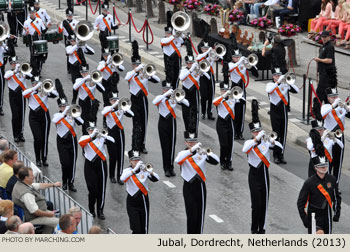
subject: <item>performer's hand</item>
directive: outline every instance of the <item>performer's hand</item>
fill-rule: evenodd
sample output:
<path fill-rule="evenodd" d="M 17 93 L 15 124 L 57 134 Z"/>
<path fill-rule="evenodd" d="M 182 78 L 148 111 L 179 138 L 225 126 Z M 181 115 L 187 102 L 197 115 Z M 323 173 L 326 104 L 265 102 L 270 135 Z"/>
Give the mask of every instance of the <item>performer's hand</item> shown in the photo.
<path fill-rule="evenodd" d="M 336 108 L 339 104 L 341 101 L 341 99 L 340 98 L 336 98 L 332 104 L 332 108 Z"/>
<path fill-rule="evenodd" d="M 196 150 L 200 149 L 202 144 L 199 142 L 196 144 L 192 147 L 191 148 L 190 150 L 193 154 Z"/>
<path fill-rule="evenodd" d="M 92 138 L 96 136 L 99 132 L 100 131 L 96 128 L 95 128 L 92 133 L 91 136 Z"/>
<path fill-rule="evenodd" d="M 164 93 L 165 98 L 166 97 L 172 95 L 174 91 L 173 89 L 169 89 L 168 91 Z"/>
<path fill-rule="evenodd" d="M 85 81 L 89 79 L 91 79 L 90 73 L 89 75 L 88 75 L 83 78 Z"/>
<path fill-rule="evenodd" d="M 40 83 L 39 81 L 37 85 L 33 87 L 33 90 L 37 90 L 41 87 L 43 83 L 40 81 Z"/>
<path fill-rule="evenodd" d="M 328 130 L 324 130 L 323 135 L 322 133 L 321 141 L 324 142 L 324 140 L 325 140 L 327 136 L 330 131 Z"/>
<path fill-rule="evenodd" d="M 66 115 L 70 108 L 70 106 L 66 106 L 65 110 L 63 112 L 64 115 Z"/>
<path fill-rule="evenodd" d="M 141 63 L 139 66 L 135 68 L 135 72 L 141 71 L 144 67 L 143 63 L 142 65 Z"/>
<path fill-rule="evenodd" d="M 17 73 L 18 73 L 20 68 L 20 64 L 16 64 L 16 66 L 14 72 Z"/>
<path fill-rule="evenodd" d="M 260 139 L 267 133 L 263 130 L 261 131 L 260 131 L 256 137 L 256 140 L 258 141 L 262 140 Z"/>
<path fill-rule="evenodd" d="M 230 95 L 231 94 L 231 90 L 229 90 L 225 92 L 223 96 L 224 98 Z"/>
<path fill-rule="evenodd" d="M 281 83 L 285 77 L 284 75 L 281 75 L 278 80 L 278 81 L 276 82 Z"/>
<path fill-rule="evenodd" d="M 132 170 L 132 171 L 134 174 L 139 172 L 141 167 L 143 164 L 142 160 L 141 162 L 140 160 L 136 165 Z"/>
<path fill-rule="evenodd" d="M 195 63 L 193 63 L 189 71 L 192 72 L 197 68 L 198 64 L 196 61 Z"/>

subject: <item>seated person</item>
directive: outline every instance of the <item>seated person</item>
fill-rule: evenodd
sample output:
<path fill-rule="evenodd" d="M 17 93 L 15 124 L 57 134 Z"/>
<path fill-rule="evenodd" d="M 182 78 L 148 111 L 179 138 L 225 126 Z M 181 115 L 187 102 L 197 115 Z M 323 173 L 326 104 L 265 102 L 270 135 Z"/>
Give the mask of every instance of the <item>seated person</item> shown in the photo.
<path fill-rule="evenodd" d="M 14 213 L 14 204 L 12 201 L 8 200 L 0 200 L 0 234 L 3 234 L 8 230 L 6 226 L 6 222 Z"/>
<path fill-rule="evenodd" d="M 76 206 L 73 207 L 68 210 L 68 214 L 72 215 L 74 217 L 76 226 L 75 231 L 74 229 L 73 234 L 78 234 L 77 228 L 80 222 L 82 217 L 82 213 L 80 208 Z M 61 229 L 60 224 L 58 224 L 55 230 L 56 235 L 57 234 L 60 233 Z"/>
<path fill-rule="evenodd" d="M 251 14 L 255 14 L 257 17 L 261 17 L 260 12 L 259 8 L 260 9 L 267 9 L 269 6 L 274 5 L 280 2 L 278 1 L 280 0 L 267 0 L 267 1 L 256 3 L 254 4 L 253 9 L 253 13 Z"/>
<path fill-rule="evenodd" d="M 16 161 L 13 165 L 13 174 L 8 181 L 6 185 L 6 192 L 9 199 L 11 199 L 11 197 L 14 185 L 15 185 L 18 180 L 18 172 L 20 168 L 24 167 L 24 163 L 21 161 Z"/>
<path fill-rule="evenodd" d="M 293 14 L 297 11 L 298 0 L 288 0 L 288 5 L 283 8 L 274 10 L 273 12 L 273 16 L 275 17 L 279 16 L 280 18 L 280 25 L 282 25 L 284 24 L 284 20 L 286 16 Z"/>
<path fill-rule="evenodd" d="M 58 182 L 53 184 L 49 183 L 34 183 L 34 178 L 32 169 L 28 167 L 24 167 L 19 170 L 18 175 L 18 180 L 13 189 L 12 195 L 12 199 L 14 203 L 23 209 L 24 213 L 25 219 L 35 225 L 43 225 L 43 234 L 51 234 L 54 229 L 58 223 L 58 218 L 54 217 L 56 212 L 52 211 L 49 211 L 46 200 L 44 196 L 40 194 L 39 190 L 45 189 L 51 187 L 60 187 L 62 183 Z"/>
<path fill-rule="evenodd" d="M 0 187 L 5 188 L 8 181 L 13 174 L 13 165 L 17 160 L 17 152 L 13 150 L 7 150 L 1 154 L 1 160 L 2 164 L 0 166 Z"/>
<path fill-rule="evenodd" d="M 7 230 L 5 233 L 6 235 L 9 234 L 18 234 L 18 231 L 19 227 L 22 223 L 21 219 L 18 216 L 14 215 L 10 217 L 9 217 L 6 222 L 6 226 Z"/>
<path fill-rule="evenodd" d="M 26 223 L 21 224 L 18 229 L 18 233 L 21 234 L 35 234 L 35 230 L 34 225 L 30 222 L 24 222 Z"/>
<path fill-rule="evenodd" d="M 59 226 L 62 227 L 56 234 L 74 234 L 74 233 L 76 229 L 76 223 L 74 217 L 70 214 L 65 214 L 61 216 L 59 220 Z"/>

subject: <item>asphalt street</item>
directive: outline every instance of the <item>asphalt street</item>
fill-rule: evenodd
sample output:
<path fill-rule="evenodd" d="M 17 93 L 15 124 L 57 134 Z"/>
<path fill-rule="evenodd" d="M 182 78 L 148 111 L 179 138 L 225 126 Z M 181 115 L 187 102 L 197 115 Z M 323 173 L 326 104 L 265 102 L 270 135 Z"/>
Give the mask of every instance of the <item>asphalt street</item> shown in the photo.
<path fill-rule="evenodd" d="M 234 172 L 222 171 L 219 166 L 207 165 L 207 206 L 204 233 L 250 233 L 250 222 L 251 218 L 250 197 L 248 185 L 248 173 L 249 169 L 245 155 L 241 152 L 243 141 L 235 142 L 235 153 L 233 162 Z M 167 178 L 163 174 L 160 145 L 157 128 L 158 118 L 158 112 L 152 101 L 155 96 L 161 93 L 160 84 L 150 83 L 149 102 L 149 115 L 146 146 L 150 153 L 144 156 L 144 161 L 153 163 L 154 169 L 160 176 L 160 182 L 150 184 L 150 222 L 149 229 L 150 233 L 186 233 L 186 216 L 182 191 L 183 180 L 180 176 L 179 166 L 176 166 L 177 177 Z M 302 233 L 306 232 L 299 217 L 296 205 L 298 194 L 306 176 L 309 156 L 306 150 L 289 143 L 286 152 L 287 165 L 280 165 L 271 164 L 269 169 L 270 175 L 270 197 L 266 233 Z M 111 228 L 117 233 L 130 233 L 128 216 L 126 210 L 126 195 L 125 187 L 117 184 L 111 184 L 108 179 L 107 185 L 105 211 L 106 221 L 95 220 L 100 225 L 105 229 Z M 72 83 L 66 72 L 66 60 L 63 43 L 56 45 L 49 43 L 49 54 L 48 59 L 43 68 L 43 79 L 48 78 L 52 79 L 59 78 L 63 84 L 67 96 L 70 102 L 72 95 L 71 91 Z M 42 169 L 43 173 L 54 181 L 60 181 L 61 173 L 56 144 L 56 132 L 55 127 L 52 123 L 50 133 L 49 154 L 48 161 L 51 166 Z M 344 198 L 340 223 L 334 223 L 334 233 L 349 233 L 350 219 L 349 176 L 343 174 L 341 184 Z M 201 120 L 199 128 L 199 139 L 203 145 L 212 149 L 214 153 L 219 154 L 218 138 L 215 128 L 215 121 Z M 77 193 L 69 193 L 74 198 L 87 207 L 87 191 L 83 171 L 84 158 L 79 146 L 76 181 Z M 8 99 L 8 91 L 6 88 L 5 97 L 4 116 L 0 118 L 1 132 L 13 141 L 11 126 L 11 114 Z M 27 141 L 18 145 L 34 162 L 33 137 L 29 127 L 28 118 L 28 106 L 26 112 L 26 121 L 24 135 Z M 121 76 L 119 86 L 119 97 L 129 97 L 128 86 L 124 80 L 125 72 L 130 70 L 130 55 L 124 55 L 124 65 L 126 70 Z M 176 153 L 184 148 L 183 134 L 184 128 L 181 111 L 177 108 L 177 136 Z M 92 41 L 88 43 L 96 50 L 95 56 L 86 56 L 91 69 L 95 69 L 100 58 L 100 46 Z M 124 118 L 123 123 L 125 129 L 126 143 L 126 150 L 130 150 L 132 124 L 130 118 Z M 23 60 L 29 61 L 29 50 L 20 42 L 20 47 L 16 48 L 17 55 Z M 51 116 L 58 110 L 56 99 L 50 99 L 49 104 Z M 102 130 L 102 117 L 99 112 L 97 125 Z M 245 138 L 249 139 L 250 135 L 245 126 Z M 159 72 L 158 76 L 164 80 L 163 72 Z M 102 102 L 102 95 L 97 92 L 98 99 Z M 128 164 L 127 158 L 124 167 Z M 247 95 L 259 95 L 253 93 Z"/>

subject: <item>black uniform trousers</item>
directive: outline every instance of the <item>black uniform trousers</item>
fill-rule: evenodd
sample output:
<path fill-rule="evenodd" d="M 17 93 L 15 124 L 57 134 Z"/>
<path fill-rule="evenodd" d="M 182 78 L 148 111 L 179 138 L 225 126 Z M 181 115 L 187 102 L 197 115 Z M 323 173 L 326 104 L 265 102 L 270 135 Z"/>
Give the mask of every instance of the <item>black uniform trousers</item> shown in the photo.
<path fill-rule="evenodd" d="M 4 94 L 5 88 L 5 84 L 4 73 L 5 67 L 3 64 L 0 68 L 0 111 L 3 107 Z"/>
<path fill-rule="evenodd" d="M 107 39 L 107 37 L 111 35 L 108 29 L 106 28 L 105 27 L 105 31 L 100 31 L 99 36 L 101 47 L 101 59 L 103 59 L 102 53 L 105 51 L 103 50 L 109 47 L 109 45 Z"/>
<path fill-rule="evenodd" d="M 48 140 L 50 128 L 50 125 L 51 121 L 49 111 L 45 112 L 41 107 L 37 107 L 37 111 L 32 111 L 34 110 L 30 109 L 29 118 L 29 122 L 30 126 L 34 139 L 34 147 L 36 159 L 36 161 L 40 161 L 40 160 L 44 161 L 47 160 L 48 146 Z"/>
<path fill-rule="evenodd" d="M 144 195 L 141 191 L 138 191 L 134 196 L 130 196 L 128 193 L 127 200 L 127 211 L 129 218 L 130 226 L 131 231 L 132 229 L 132 234 L 147 234 L 148 232 L 149 220 L 149 199 L 148 195 Z"/>
<path fill-rule="evenodd" d="M 62 180 L 63 184 L 67 184 L 72 185 L 74 182 L 76 170 L 76 164 L 78 149 L 76 136 L 75 138 L 69 131 L 62 139 L 58 134 L 57 137 L 57 148 L 59 156 L 62 172 Z"/>
<path fill-rule="evenodd" d="M 111 90 L 112 86 L 112 79 L 110 75 L 110 78 L 107 80 L 103 79 L 102 82 L 102 84 L 105 89 L 105 90 L 102 94 L 103 97 L 104 107 L 107 106 L 111 105 L 110 104 L 108 96 L 108 94 Z"/>
<path fill-rule="evenodd" d="M 13 42 L 17 44 L 17 38 L 21 34 L 23 29 L 19 22 L 23 24 L 24 24 L 26 15 L 24 10 L 22 11 L 12 11 L 7 13 L 7 18 L 9 26 L 10 32 L 10 34 L 17 36 L 13 39 Z"/>
<path fill-rule="evenodd" d="M 269 174 L 268 169 L 262 161 L 261 164 L 256 168 L 250 165 L 250 171 L 249 169 L 248 179 L 251 198 L 252 215 L 251 232 L 256 233 L 265 234 L 265 221 L 267 213 L 269 196 L 269 185 L 270 187 L 269 178 Z"/>
<path fill-rule="evenodd" d="M 184 181 L 183 188 L 183 193 L 185 204 L 186 213 L 187 219 L 187 234 L 201 234 L 203 233 L 205 213 L 206 207 L 206 184 L 202 181 L 200 177 L 196 175 L 190 182 Z"/>
<path fill-rule="evenodd" d="M 332 162 L 330 165 L 329 173 L 333 175 L 336 179 L 336 183 L 339 185 L 340 178 L 341 174 L 343 160 L 345 147 L 345 143 L 344 134 L 343 134 L 340 140 L 343 143 L 344 147 L 342 148 L 337 144 L 333 145 L 332 152 Z"/>
<path fill-rule="evenodd" d="M 319 72 L 319 82 L 316 91 L 316 93 L 321 102 L 324 102 L 325 104 L 329 103 L 327 97 L 326 90 L 329 86 L 329 77 L 327 73 L 327 72 L 323 71 L 325 72 Z"/>
<path fill-rule="evenodd" d="M 132 149 L 135 150 L 139 150 L 140 145 L 145 146 L 146 140 L 146 135 L 148 119 L 148 100 L 146 95 L 141 91 L 136 95 L 138 96 L 132 95 L 131 96 L 131 109 L 134 114 L 132 118 L 133 124 L 133 130 L 132 134 L 133 134 L 132 138 L 133 140 L 132 145 Z"/>
<path fill-rule="evenodd" d="M 176 119 L 169 113 L 167 119 L 160 115 L 159 117 L 158 126 L 158 130 L 160 141 L 162 153 L 163 166 L 164 172 L 169 171 L 173 171 L 174 169 L 174 156 L 176 140 L 176 136 L 177 128 Z"/>
<path fill-rule="evenodd" d="M 190 90 L 189 90 L 184 87 L 182 88 L 185 92 L 185 97 L 188 101 L 189 102 L 189 106 L 188 107 L 184 105 L 182 107 L 182 112 L 185 128 L 187 132 L 191 127 L 190 126 L 190 120 L 194 124 L 196 128 L 196 132 L 198 132 L 199 114 L 199 92 L 194 85 L 193 85 Z"/>
<path fill-rule="evenodd" d="M 235 134 L 238 136 L 243 135 L 244 128 L 245 114 L 246 106 L 246 102 L 242 99 L 240 99 L 239 102 L 235 103 L 234 114 L 235 112 L 234 128 L 235 126 Z M 243 98 L 246 99 L 246 94 L 245 83 L 241 80 L 237 83 L 232 82 L 232 87 L 237 86 L 243 89 Z"/>
<path fill-rule="evenodd" d="M 206 73 L 210 76 L 210 80 L 206 77 L 203 75 L 201 76 L 199 81 L 200 85 L 201 106 L 201 112 L 204 116 L 207 112 L 208 117 L 212 116 L 212 111 L 211 113 L 212 108 L 212 104 L 213 98 L 215 94 L 215 81 L 214 76 L 211 72 L 210 70 Z"/>
<path fill-rule="evenodd" d="M 172 89 L 174 90 L 178 88 L 179 76 L 180 70 L 182 65 L 181 61 L 182 61 L 181 57 L 178 56 L 176 52 L 175 52 L 170 56 L 166 56 L 168 55 L 164 54 L 164 63 L 166 75 L 166 81 L 171 83 Z"/>
<path fill-rule="evenodd" d="M 220 163 L 221 165 L 225 164 L 229 164 L 231 162 L 234 144 L 234 131 L 235 133 L 234 124 L 234 120 L 232 120 L 231 116 L 227 115 L 226 119 L 224 119 L 219 116 L 218 116 L 216 124 L 216 128 L 219 140 L 220 148 Z"/>
<path fill-rule="evenodd" d="M 286 107 L 287 106 L 281 101 L 277 104 L 277 106 L 271 103 L 270 104 L 270 117 L 272 128 L 272 130 L 276 132 L 277 133 L 277 137 L 276 141 L 278 141 L 282 144 L 283 148 L 284 149 L 282 149 L 277 146 L 276 145 L 273 149 L 273 157 L 275 157 L 280 158 L 284 156 L 284 152 L 286 141 L 287 134 L 288 120 L 288 115 Z"/>
<path fill-rule="evenodd" d="M 16 91 L 9 89 L 9 99 L 12 116 L 12 123 L 13 137 L 15 138 L 23 136 L 23 131 L 24 127 L 25 117 L 26 99 L 22 96 L 22 90 L 19 86 Z"/>
<path fill-rule="evenodd" d="M 38 37 L 37 34 L 33 36 L 29 36 L 31 37 L 30 48 L 30 64 L 33 70 L 32 71 L 33 76 L 39 76 L 41 73 L 43 64 L 46 60 L 48 56 L 48 53 L 36 55 L 34 55 L 34 50 L 33 37 Z M 36 40 L 38 39 L 34 39 L 34 41 Z"/>
<path fill-rule="evenodd" d="M 332 210 L 327 203 L 326 207 L 323 209 L 316 208 L 309 205 L 308 210 L 308 220 L 311 224 L 311 219 L 312 213 L 315 213 L 316 225 L 316 230 L 321 229 L 323 230 L 325 234 L 331 234 L 332 232 Z M 312 225 L 310 224 L 308 228 L 308 234 L 312 234 Z"/>
<path fill-rule="evenodd" d="M 117 180 L 120 180 L 120 177 L 123 171 L 124 161 L 125 138 L 124 130 L 119 128 L 116 124 L 113 129 L 108 129 L 108 134 L 112 137 L 114 138 L 115 142 L 107 141 L 107 145 L 109 156 L 109 177 L 114 179 L 115 175 L 115 169 L 117 164 Z"/>
<path fill-rule="evenodd" d="M 105 195 L 107 175 L 107 162 L 102 160 L 101 158 L 96 155 L 93 161 L 89 161 L 88 159 L 85 159 L 84 170 L 85 181 L 86 181 L 88 191 L 89 211 L 93 214 L 95 211 L 95 205 L 97 201 L 97 209 L 103 211 L 105 200 Z"/>
<path fill-rule="evenodd" d="M 88 96 L 83 100 L 79 99 L 79 105 L 81 108 L 81 117 L 84 121 L 84 122 L 88 121 L 90 110 L 92 105 L 92 101 Z M 85 122 L 82 126 L 82 131 L 83 135 L 88 135 L 87 130 L 86 124 Z"/>

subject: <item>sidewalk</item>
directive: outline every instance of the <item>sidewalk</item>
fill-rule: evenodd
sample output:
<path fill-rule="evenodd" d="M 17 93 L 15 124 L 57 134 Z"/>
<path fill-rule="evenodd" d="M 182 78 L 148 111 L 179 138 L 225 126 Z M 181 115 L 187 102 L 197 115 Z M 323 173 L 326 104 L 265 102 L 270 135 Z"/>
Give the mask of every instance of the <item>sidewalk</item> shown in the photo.
<path fill-rule="evenodd" d="M 164 35 L 164 24 L 158 24 L 157 19 L 158 12 L 156 7 L 153 10 L 156 17 L 148 20 L 154 35 L 154 42 L 149 46 L 150 50 L 147 51 L 142 38 L 142 34 L 136 33 L 132 26 L 132 35 L 139 43 L 140 48 L 139 52 L 142 58 L 143 63 L 151 63 L 156 65 L 157 71 L 161 78 L 164 78 L 164 71 L 163 54 L 160 45 L 160 40 Z M 302 109 L 302 89 L 298 94 L 291 94 L 291 113 L 289 113 L 288 135 L 287 140 L 300 146 L 306 151 L 306 147 L 305 140 L 311 127 L 305 124 L 300 120 Z M 246 120 L 248 123 L 251 119 L 251 100 L 255 98 L 258 99 L 261 108 L 259 112 L 259 116 L 264 128 L 270 131 L 271 127 L 270 118 L 268 114 L 269 106 L 269 101 L 265 89 L 265 85 L 268 81 L 260 82 L 250 78 L 250 83 L 247 89 L 247 103 Z M 301 36 L 300 33 L 296 39 L 297 53 L 297 59 L 299 66 L 295 67 L 297 75 L 297 86 L 302 87 L 302 80 L 300 76 L 306 72 L 309 61 L 318 54 L 318 48 L 305 43 L 301 43 Z M 350 91 L 344 88 L 349 88 L 349 81 L 345 75 L 347 73 L 346 66 L 347 60 L 344 55 L 336 54 L 336 60 L 338 69 L 339 89 L 340 97 L 344 100 Z M 41 6 L 46 9 L 55 23 L 65 18 L 65 5 L 61 4 L 61 10 L 55 10 L 59 7 L 54 0 L 41 0 Z M 120 53 L 127 57 L 131 57 L 131 46 L 128 42 L 129 26 L 120 26 L 118 30 Z M 118 17 L 123 24 L 127 21 L 127 17 L 128 8 L 123 8 L 123 3 L 117 2 L 116 9 Z M 133 18 L 137 29 L 141 28 L 145 19 L 145 12 L 135 14 L 135 8 L 132 8 Z M 79 20 L 85 20 L 85 6 L 75 6 L 74 9 L 76 15 L 75 18 Z M 345 154 L 343 165 L 343 169 L 350 170 L 350 156 Z M 344 131 L 346 144 L 350 144 L 350 126 Z M 316 71 L 315 64 L 311 64 L 309 77 L 315 76 Z M 89 20 L 93 23 L 98 14 L 92 15 L 89 7 Z M 200 38 L 191 37 L 195 46 L 200 42 Z M 95 32 L 92 40 L 99 41 L 97 32 Z M 181 55 L 186 55 L 186 50 L 182 47 Z M 221 72 L 221 68 L 219 68 L 219 79 L 222 79 Z M 244 27 L 244 29 L 254 30 L 250 27 Z M 219 93 L 219 88 L 217 87 L 215 92 Z M 112 4 L 109 9 L 112 13 Z M 96 53 L 99 58 L 99 52 Z M 208 18 L 204 17 L 205 21 Z"/>

